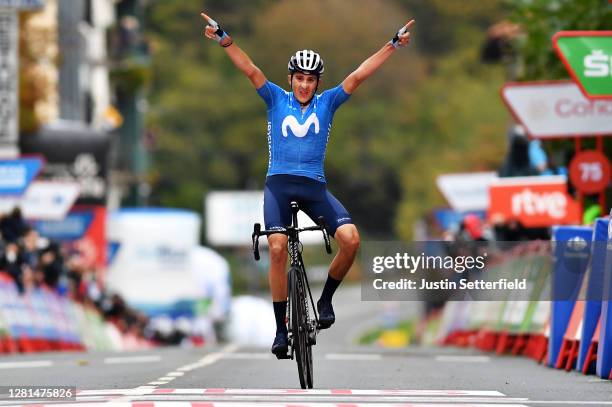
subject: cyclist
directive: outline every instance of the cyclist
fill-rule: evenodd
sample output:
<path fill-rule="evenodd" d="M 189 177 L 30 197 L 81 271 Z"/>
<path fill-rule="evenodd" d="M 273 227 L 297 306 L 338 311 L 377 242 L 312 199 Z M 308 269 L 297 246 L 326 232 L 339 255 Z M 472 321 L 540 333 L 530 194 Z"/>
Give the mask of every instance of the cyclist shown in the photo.
<path fill-rule="evenodd" d="M 415 21 L 410 21 L 398 31 L 394 37 L 379 50 L 367 59 L 340 84 L 333 88 L 317 94 L 324 68 L 323 58 L 313 50 L 301 50 L 292 55 L 288 64 L 288 81 L 291 91 L 287 92 L 267 79 L 246 53 L 236 45 L 231 36 L 206 14 L 200 13 L 207 23 L 204 34 L 207 38 L 217 41 L 237 68 L 246 75 L 268 107 L 268 131 L 269 162 L 264 191 L 264 218 L 266 230 L 282 230 L 291 223 L 290 201 L 297 201 L 302 210 L 314 220 L 323 215 L 329 234 L 338 242 L 338 251 L 329 268 L 329 273 L 320 298 L 317 302 L 320 327 L 325 330 L 336 321 L 332 303 L 332 296 L 353 263 L 360 243 L 359 234 L 347 210 L 327 189 L 323 168 L 323 164 L 333 116 L 337 108 L 400 47 L 408 45 L 410 38 L 409 29 Z M 288 350 L 287 328 L 285 322 L 287 303 L 287 289 L 286 266 L 288 257 L 287 248 L 287 236 L 279 233 L 268 236 L 270 259 L 269 279 L 277 328 L 276 334 L 271 351 L 278 356 L 286 354 Z"/>

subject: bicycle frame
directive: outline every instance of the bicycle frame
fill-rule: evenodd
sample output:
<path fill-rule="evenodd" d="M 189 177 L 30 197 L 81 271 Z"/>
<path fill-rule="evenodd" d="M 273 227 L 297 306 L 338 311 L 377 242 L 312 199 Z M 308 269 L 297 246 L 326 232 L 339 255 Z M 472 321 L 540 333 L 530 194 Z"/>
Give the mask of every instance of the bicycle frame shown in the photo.
<path fill-rule="evenodd" d="M 302 255 L 303 246 L 299 239 L 299 232 L 318 230 L 322 231 L 327 253 L 331 253 L 331 248 L 323 217 L 319 217 L 316 227 L 299 228 L 297 215 L 300 209 L 296 202 L 291 202 L 292 222 L 288 227 L 277 230 L 261 230 L 261 225 L 256 223 L 252 234 L 253 250 L 255 261 L 260 259 L 258 245 L 260 236 L 267 236 L 277 233 L 285 234 L 288 238 L 287 248 L 290 259 L 290 267 L 288 275 L 288 289 L 287 312 L 289 324 L 288 330 L 291 353 L 287 355 L 276 355 L 280 359 L 294 359 L 294 355 L 297 351 L 298 371 L 302 388 L 312 388 L 313 383 L 312 354 L 311 348 L 316 342 L 316 336 L 319 329 L 319 323 L 318 316 L 312 295 Z M 309 307 L 306 291 L 310 300 L 310 306 L 314 315 L 314 320 L 309 317 Z"/>
<path fill-rule="evenodd" d="M 260 256 L 258 247 L 259 241 L 259 237 L 266 236 L 277 233 L 285 234 L 288 238 L 288 253 L 290 257 L 290 268 L 295 267 L 300 270 L 307 288 L 309 298 L 315 317 L 316 323 L 318 327 L 318 316 L 316 312 L 316 308 L 312 296 L 304 263 L 301 255 L 303 247 L 299 239 L 299 233 L 306 231 L 322 231 L 327 254 L 331 254 L 331 247 L 329 237 L 323 217 L 319 217 L 317 220 L 318 225 L 313 227 L 299 228 L 297 215 L 299 211 L 299 207 L 297 202 L 291 202 L 292 220 L 292 224 L 284 229 L 274 230 L 261 230 L 261 226 L 258 222 L 254 226 L 254 230 L 252 235 L 253 249 L 255 260 L 259 260 Z"/>

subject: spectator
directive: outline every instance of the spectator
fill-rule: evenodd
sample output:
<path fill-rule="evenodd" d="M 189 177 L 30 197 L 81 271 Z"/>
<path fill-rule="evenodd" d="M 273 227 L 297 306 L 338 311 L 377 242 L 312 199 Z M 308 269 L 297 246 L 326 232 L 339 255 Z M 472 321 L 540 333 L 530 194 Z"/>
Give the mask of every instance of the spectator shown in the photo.
<path fill-rule="evenodd" d="M 498 63 L 504 61 L 504 58 L 513 55 L 514 51 L 512 44 L 512 42 L 517 36 L 521 35 L 521 27 L 506 20 L 497 23 L 487 29 L 487 37 L 481 49 L 481 61 L 485 63 Z"/>
<path fill-rule="evenodd" d="M 15 207 L 11 213 L 7 216 L 3 217 L 0 221 L 0 232 L 5 242 L 10 243 L 15 242 L 24 235 L 28 227 L 22 216 L 21 211 L 18 207 Z"/>
<path fill-rule="evenodd" d="M 14 280 L 20 293 L 24 293 L 24 278 L 23 267 L 24 261 L 23 256 L 19 247 L 16 243 L 12 242 L 12 243 L 7 244 L 0 260 L 0 268 L 8 273 Z"/>
<path fill-rule="evenodd" d="M 529 176 L 538 175 L 537 169 L 531 165 L 529 157 L 529 142 L 523 127 L 519 125 L 515 125 L 509 132 L 509 151 L 504 162 L 499 171 L 499 177 Z"/>
<path fill-rule="evenodd" d="M 535 168 L 539 175 L 553 175 L 554 173 L 549 167 L 548 162 L 549 164 L 548 156 L 540 140 L 533 140 L 529 142 L 529 148 L 528 152 L 530 165 Z"/>
<path fill-rule="evenodd" d="M 83 275 L 85 272 L 85 268 L 82 261 L 80 255 L 71 255 L 67 263 L 67 275 L 66 275 L 68 282 L 70 297 L 76 301 L 82 303 L 86 294 L 86 290 L 83 284 Z"/>
<path fill-rule="evenodd" d="M 25 264 L 33 271 L 37 269 L 39 258 L 38 248 L 39 234 L 35 229 L 31 228 L 27 228 L 23 237 L 23 256 Z"/>
<path fill-rule="evenodd" d="M 39 269 L 42 274 L 42 280 L 49 288 L 57 288 L 60 278 L 64 273 L 64 264 L 59 245 L 52 241 L 42 252 L 40 258 Z"/>

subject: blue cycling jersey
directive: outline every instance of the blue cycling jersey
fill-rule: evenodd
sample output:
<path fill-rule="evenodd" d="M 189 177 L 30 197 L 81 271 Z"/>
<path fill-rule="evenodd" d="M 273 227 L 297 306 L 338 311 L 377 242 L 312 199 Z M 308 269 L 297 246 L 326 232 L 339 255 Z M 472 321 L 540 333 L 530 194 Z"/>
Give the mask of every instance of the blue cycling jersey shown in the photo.
<path fill-rule="evenodd" d="M 315 96 L 304 112 L 292 92 L 288 92 L 271 82 L 267 82 L 256 91 L 268 106 L 268 128 L 267 132 L 269 152 L 268 176 L 280 174 L 285 174 L 305 176 L 325 183 L 324 168 L 324 159 L 332 123 L 333 116 L 337 108 L 348 99 L 350 95 L 346 93 L 341 84 L 335 87 Z"/>

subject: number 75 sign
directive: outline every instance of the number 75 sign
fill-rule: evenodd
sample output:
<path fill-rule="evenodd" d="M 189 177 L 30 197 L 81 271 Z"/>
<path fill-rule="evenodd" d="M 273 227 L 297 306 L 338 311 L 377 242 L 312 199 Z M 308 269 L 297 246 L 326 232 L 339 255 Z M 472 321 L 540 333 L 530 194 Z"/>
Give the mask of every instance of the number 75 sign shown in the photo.
<path fill-rule="evenodd" d="M 554 48 L 570 74 L 586 96 L 590 98 L 612 98 L 612 31 L 561 31 L 554 35 L 553 42 Z"/>
<path fill-rule="evenodd" d="M 577 154 L 571 161 L 569 171 L 570 180 L 577 190 L 586 194 L 592 194 L 604 191 L 610 181 L 610 165 L 605 155 L 597 151 L 584 151 Z"/>

